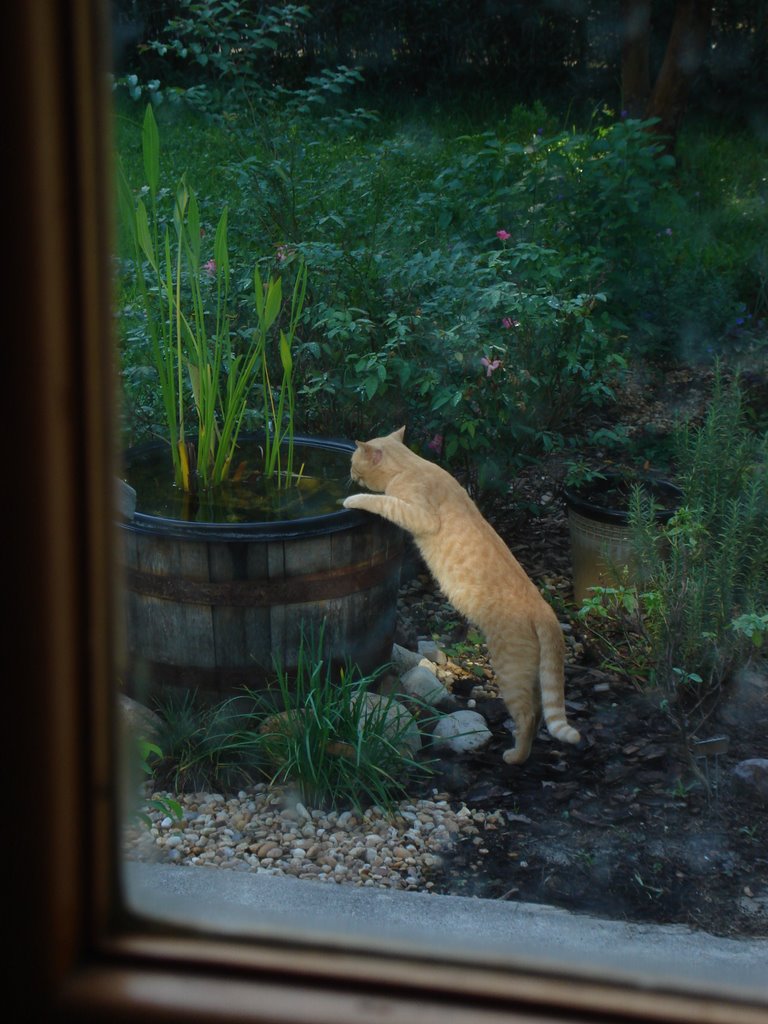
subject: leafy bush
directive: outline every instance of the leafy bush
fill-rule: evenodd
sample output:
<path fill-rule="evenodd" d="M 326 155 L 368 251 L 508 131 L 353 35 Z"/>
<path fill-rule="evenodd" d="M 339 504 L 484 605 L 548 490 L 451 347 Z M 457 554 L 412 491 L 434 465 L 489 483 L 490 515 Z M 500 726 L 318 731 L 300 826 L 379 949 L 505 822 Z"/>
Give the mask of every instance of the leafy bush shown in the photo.
<path fill-rule="evenodd" d="M 161 101 L 167 96 L 171 101 L 183 98 L 193 105 L 209 107 L 215 98 L 247 104 L 256 102 L 270 87 L 269 56 L 276 48 L 280 37 L 292 32 L 308 15 L 307 8 L 289 4 L 266 6 L 256 11 L 238 0 L 215 0 L 201 3 L 196 0 L 180 0 L 178 14 L 168 20 L 159 37 L 144 45 L 143 76 L 131 72 L 117 82 L 134 99 Z"/>
<path fill-rule="evenodd" d="M 627 255 L 618 260 L 627 237 L 635 237 L 655 188 L 668 168 L 639 122 L 590 136 L 563 134 L 525 144 L 491 135 L 459 139 L 458 155 L 441 148 L 443 169 L 429 181 L 421 170 L 406 182 L 396 151 L 381 148 L 376 175 L 376 219 L 366 224 L 370 244 L 344 235 L 353 219 L 341 206 L 336 241 L 300 245 L 308 264 L 324 274 L 310 310 L 316 337 L 304 348 L 308 358 L 307 393 L 318 398 L 320 420 L 325 395 L 334 403 L 328 419 L 345 422 L 363 407 L 371 430 L 392 414 L 411 423 L 412 434 L 433 445 L 448 463 L 480 478 L 498 475 L 521 459 L 553 444 L 585 406 L 610 400 L 614 378 L 624 365 L 620 350 L 626 328 L 606 287 L 625 279 Z M 574 193 L 568 213 L 558 212 L 552 188 L 568 188 Z M 596 234 L 593 224 L 611 224 Z"/>
<path fill-rule="evenodd" d="M 297 80 L 294 70 L 301 62 L 286 58 L 286 47 L 296 50 L 299 31 L 311 15 L 307 6 L 287 3 L 256 5 L 234 0 L 179 0 L 178 13 L 167 21 L 158 37 L 142 45 L 141 67 L 116 79 L 115 87 L 137 102 L 184 104 L 210 117 L 227 122 L 232 130 L 252 126 L 261 131 L 276 108 L 291 120 L 305 114 L 318 118 L 320 124 L 333 131 L 375 119 L 375 115 L 360 108 L 353 111 L 337 111 L 339 98 L 363 80 L 359 69 L 341 65 Z"/>

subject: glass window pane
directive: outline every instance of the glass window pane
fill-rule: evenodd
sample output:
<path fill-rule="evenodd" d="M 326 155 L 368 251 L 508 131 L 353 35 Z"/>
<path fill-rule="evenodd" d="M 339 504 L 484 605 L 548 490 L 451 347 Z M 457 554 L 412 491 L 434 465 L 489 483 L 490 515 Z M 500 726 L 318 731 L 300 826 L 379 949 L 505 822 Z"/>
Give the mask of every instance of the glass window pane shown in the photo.
<path fill-rule="evenodd" d="M 385 950 L 485 965 L 505 964 L 764 1000 L 768 918 L 765 731 L 768 546 L 766 535 L 766 159 L 760 95 L 766 32 L 748 4 L 661 13 L 648 4 L 491 13 L 456 3 L 436 27 L 433 5 L 360 6 L 334 22 L 333 5 L 170 4 L 113 3 L 116 186 L 115 303 L 122 399 L 116 508 L 124 648 L 117 665 L 121 722 L 122 874 L 127 908 L 141 916 L 222 934 Z"/>

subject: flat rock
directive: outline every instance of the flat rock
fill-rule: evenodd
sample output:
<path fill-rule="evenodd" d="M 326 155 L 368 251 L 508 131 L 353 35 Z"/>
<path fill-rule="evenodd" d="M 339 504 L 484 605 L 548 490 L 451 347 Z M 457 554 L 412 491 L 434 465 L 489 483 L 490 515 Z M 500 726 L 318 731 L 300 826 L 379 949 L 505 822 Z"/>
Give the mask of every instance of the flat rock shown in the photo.
<path fill-rule="evenodd" d="M 418 642 L 418 650 L 421 656 L 428 659 L 436 665 L 443 665 L 447 663 L 447 657 L 445 654 L 434 641 L 426 639 L 420 639 Z"/>
<path fill-rule="evenodd" d="M 433 670 L 419 664 L 400 677 L 400 691 L 408 696 L 433 707 L 448 706 L 456 706 L 453 697 L 436 676 Z"/>
<path fill-rule="evenodd" d="M 401 675 L 416 667 L 425 660 L 421 654 L 415 651 L 410 650 L 398 644 L 394 644 L 392 650 L 391 658 L 392 668 L 396 674 Z"/>
<path fill-rule="evenodd" d="M 127 733 L 141 739 L 152 740 L 162 728 L 162 722 L 159 716 L 146 706 L 121 693 L 119 698 L 120 716 L 121 725 Z"/>
<path fill-rule="evenodd" d="M 363 711 L 363 717 L 367 720 L 372 717 L 383 716 L 386 729 L 390 736 L 406 754 L 415 755 L 422 747 L 422 738 L 416 720 L 402 704 L 391 698 L 375 693 L 366 692 L 363 696 L 366 705 Z"/>
<path fill-rule="evenodd" d="M 433 734 L 433 743 L 438 748 L 449 749 L 456 753 L 465 753 L 483 748 L 490 742 L 492 735 L 482 715 L 470 710 L 462 710 L 445 715 L 437 722 Z"/>

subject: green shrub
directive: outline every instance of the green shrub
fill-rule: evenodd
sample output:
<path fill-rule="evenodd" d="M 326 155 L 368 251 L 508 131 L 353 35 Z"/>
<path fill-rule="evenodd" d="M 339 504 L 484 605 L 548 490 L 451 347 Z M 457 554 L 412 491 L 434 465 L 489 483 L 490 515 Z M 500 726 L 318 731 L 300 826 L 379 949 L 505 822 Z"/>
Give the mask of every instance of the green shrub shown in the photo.
<path fill-rule="evenodd" d="M 157 744 L 162 753 L 153 763 L 154 775 L 158 788 L 168 788 L 175 792 L 234 790 L 261 777 L 264 763 L 261 740 L 256 730 L 258 722 L 252 701 L 235 698 L 212 704 L 193 691 L 186 690 L 167 695 L 158 702 L 157 711 L 162 723 L 157 735 Z"/>
<path fill-rule="evenodd" d="M 361 677 L 350 666 L 336 674 L 323 654 L 322 633 L 318 638 L 302 638 L 296 676 L 290 679 L 281 669 L 278 673 L 278 698 L 260 731 L 266 757 L 274 767 L 271 782 L 294 787 L 303 803 L 313 807 L 369 806 L 375 804 L 387 810 L 403 796 L 414 779 L 429 772 L 429 764 L 418 759 L 412 748 L 418 736 L 412 715 L 393 697 L 380 697 L 371 692 L 373 677 Z"/>
<path fill-rule="evenodd" d="M 684 506 L 662 530 L 655 525 L 651 506 L 637 494 L 631 512 L 638 559 L 646 570 L 640 600 L 652 679 L 665 690 L 672 711 L 686 737 L 697 732 L 717 705 L 722 687 L 737 667 L 747 661 L 763 639 L 768 597 L 768 434 L 754 434 L 745 423 L 739 384 L 725 385 L 718 373 L 707 417 L 700 427 L 681 426 L 675 434 L 678 480 L 684 492 Z"/>
<path fill-rule="evenodd" d="M 611 400 L 613 383 L 623 366 L 627 269 L 649 239 L 658 237 L 651 201 L 669 182 L 669 163 L 640 122 L 620 122 L 588 133 L 562 133 L 520 142 L 512 131 L 461 137 L 452 147 L 431 138 L 425 145 L 442 167 L 432 178 L 402 138 L 378 146 L 374 173 L 347 178 L 347 195 L 335 209 L 339 222 L 328 240 L 299 246 L 318 285 L 309 308 L 314 337 L 305 345 L 307 394 L 316 399 L 315 419 L 347 424 L 356 433 L 362 408 L 370 431 L 407 419 L 413 437 L 440 450 L 444 461 L 476 479 L 501 477 L 522 460 L 556 444 L 585 407 Z M 367 194 L 369 217 L 361 223 L 352 210 Z"/>
<path fill-rule="evenodd" d="M 295 678 L 278 669 L 275 688 L 269 693 L 244 690 L 242 694 L 214 703 L 189 690 L 168 693 L 156 703 L 160 724 L 154 743 L 142 747 L 144 773 L 152 776 L 156 789 L 177 792 L 232 791 L 266 777 L 273 784 L 292 786 L 307 806 L 379 806 L 388 810 L 418 780 L 429 776 L 430 764 L 419 757 L 420 735 L 412 714 L 392 696 L 383 698 L 371 690 L 376 677 L 362 677 L 351 667 L 335 672 L 324 655 L 322 634 L 315 640 L 302 638 Z M 164 798 L 150 805 L 171 812 L 178 804 Z M 435 713 L 426 708 L 424 719 Z"/>
<path fill-rule="evenodd" d="M 169 19 L 158 38 L 146 44 L 142 77 L 135 73 L 124 75 L 117 83 L 134 100 L 160 102 L 166 98 L 173 100 L 183 99 L 199 107 L 210 107 L 216 99 L 244 104 L 254 103 L 270 89 L 270 56 L 282 36 L 293 32 L 309 15 L 307 8 L 291 4 L 267 5 L 257 12 L 237 0 L 222 2 L 199 2 L 195 0 L 179 0 L 177 14 Z"/>

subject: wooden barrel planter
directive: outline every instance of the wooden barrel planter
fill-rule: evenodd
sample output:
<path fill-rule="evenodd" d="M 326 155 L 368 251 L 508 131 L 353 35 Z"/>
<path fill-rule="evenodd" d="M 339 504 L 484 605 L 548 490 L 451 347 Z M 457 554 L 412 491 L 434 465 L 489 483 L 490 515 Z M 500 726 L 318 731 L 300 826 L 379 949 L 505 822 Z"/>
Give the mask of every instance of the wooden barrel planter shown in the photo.
<path fill-rule="evenodd" d="M 659 505 L 655 520 L 661 524 L 668 521 L 679 507 L 682 499 L 682 491 L 672 482 L 656 478 L 629 479 L 616 472 L 609 472 L 581 487 L 565 487 L 563 494 L 568 516 L 572 564 L 574 600 L 580 605 L 594 587 L 609 587 L 638 578 L 639 567 L 633 564 L 631 531 L 629 525 L 629 495 L 634 484 L 639 484 Z"/>
<path fill-rule="evenodd" d="M 367 674 L 390 660 L 394 633 L 404 535 L 401 530 L 379 517 L 356 510 L 339 509 L 326 514 L 275 522 L 213 523 L 187 522 L 138 512 L 122 525 L 127 653 L 124 686 L 129 695 L 140 698 L 165 686 L 183 686 L 223 697 L 245 686 L 258 690 L 274 675 L 275 660 L 289 673 L 295 670 L 302 630 L 318 632 L 323 626 L 326 650 L 334 665 L 354 664 Z M 302 439 L 305 443 L 327 449 L 334 446 L 343 455 L 346 474 L 353 446 L 349 442 Z"/>

